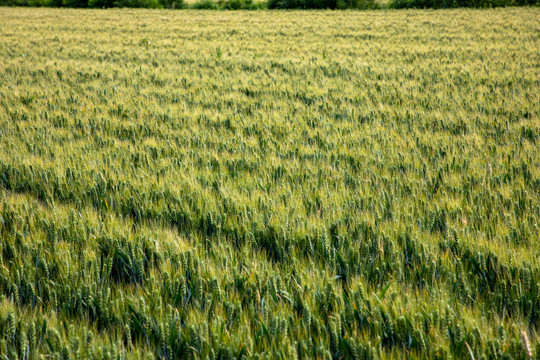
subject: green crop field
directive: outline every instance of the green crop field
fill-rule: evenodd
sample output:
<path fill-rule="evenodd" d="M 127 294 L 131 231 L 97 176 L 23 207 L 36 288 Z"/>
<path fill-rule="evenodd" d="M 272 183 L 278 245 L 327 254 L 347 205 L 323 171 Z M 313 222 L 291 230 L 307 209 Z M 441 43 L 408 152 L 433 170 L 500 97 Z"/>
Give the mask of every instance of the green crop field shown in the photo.
<path fill-rule="evenodd" d="M 455 10 L 247 12 L 139 10 L 85 10 L 0 8 L 0 354 L 2 359 L 240 359 L 540 359 L 540 7 L 484 10 Z"/>

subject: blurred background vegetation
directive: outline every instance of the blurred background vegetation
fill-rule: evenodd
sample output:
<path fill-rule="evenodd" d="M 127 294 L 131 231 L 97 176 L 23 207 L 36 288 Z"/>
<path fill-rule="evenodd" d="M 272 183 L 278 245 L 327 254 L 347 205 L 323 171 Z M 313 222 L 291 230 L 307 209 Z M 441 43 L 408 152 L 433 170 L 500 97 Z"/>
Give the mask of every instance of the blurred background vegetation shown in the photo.
<path fill-rule="evenodd" d="M 257 0 L 0 0 L 0 6 L 60 7 L 73 8 L 110 8 L 117 7 L 121 8 L 186 9 L 252 10 L 261 9 L 348 9 L 371 10 L 379 9 L 426 8 L 437 8 L 435 9 L 468 7 L 475 8 L 486 8 L 516 6 L 538 6 L 540 0 L 258 0 Z"/>

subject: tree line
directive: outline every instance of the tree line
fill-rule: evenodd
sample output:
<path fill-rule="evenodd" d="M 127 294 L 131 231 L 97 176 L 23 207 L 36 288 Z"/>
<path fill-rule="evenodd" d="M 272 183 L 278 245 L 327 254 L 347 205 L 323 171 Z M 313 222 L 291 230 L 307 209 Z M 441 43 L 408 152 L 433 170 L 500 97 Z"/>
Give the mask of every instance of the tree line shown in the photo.
<path fill-rule="evenodd" d="M 540 0 L 391 0 L 384 4 L 376 0 L 265 0 L 261 1 L 245 0 L 198 0 L 190 5 L 183 0 L 0 0 L 0 6 L 58 7 L 75 8 L 135 8 L 198 9 L 243 10 L 268 9 L 360 9 L 364 10 L 390 8 L 398 9 L 403 8 L 459 8 L 463 7 L 478 8 L 484 8 L 514 6 L 536 6 L 540 5 Z"/>

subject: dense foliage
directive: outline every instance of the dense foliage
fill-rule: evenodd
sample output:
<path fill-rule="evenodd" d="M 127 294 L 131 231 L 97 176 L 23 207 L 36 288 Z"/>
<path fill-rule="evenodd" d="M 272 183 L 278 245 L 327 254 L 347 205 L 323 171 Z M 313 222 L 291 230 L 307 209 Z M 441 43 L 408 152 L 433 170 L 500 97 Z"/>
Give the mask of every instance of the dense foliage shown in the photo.
<path fill-rule="evenodd" d="M 437 8 L 435 9 L 454 8 L 468 7 L 477 8 L 489 8 L 511 6 L 539 5 L 539 0 L 390 0 L 389 7 L 398 9 L 405 8 L 417 8 L 421 9 L 426 8 Z"/>
<path fill-rule="evenodd" d="M 160 358 L 411 359 L 540 359 L 540 169 L 539 24 L 540 9 L 380 12 L 284 12 L 234 13 L 114 10 L 2 9 L 0 16 L 0 354 L 9 359 L 63 358 L 74 359 Z"/>
<path fill-rule="evenodd" d="M 388 1 L 374 0 L 254 0 L 190 0 L 186 2 L 182 0 L 0 0 L 0 6 L 62 7 L 75 8 L 145 8 L 188 9 L 234 10 L 279 9 L 355 9 L 368 10 L 372 9 L 431 8 L 459 8 L 463 7 L 482 8 L 517 6 L 536 6 L 540 4 L 540 0 L 392 0 Z"/>
<path fill-rule="evenodd" d="M 370 9 L 377 9 L 383 6 L 374 0 L 267 0 L 266 5 L 269 9 L 361 9 L 365 10 Z"/>
<path fill-rule="evenodd" d="M 17 6 L 48 7 L 88 8 L 125 8 L 182 9 L 186 8 L 197 9 L 246 10 L 250 10 L 261 9 L 265 7 L 265 3 L 259 1 L 255 2 L 252 0 L 196 0 L 188 4 L 181 0 L 0 0 L 0 6 Z"/>

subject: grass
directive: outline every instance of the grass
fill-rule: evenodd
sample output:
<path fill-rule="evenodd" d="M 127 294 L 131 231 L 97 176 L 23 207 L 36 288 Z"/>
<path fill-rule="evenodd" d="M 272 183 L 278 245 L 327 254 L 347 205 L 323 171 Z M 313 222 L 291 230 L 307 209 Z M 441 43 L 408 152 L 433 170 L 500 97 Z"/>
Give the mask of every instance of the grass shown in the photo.
<path fill-rule="evenodd" d="M 540 166 L 537 153 L 540 140 L 539 8 L 473 10 L 357 12 L 353 11 L 253 12 L 22 9 L 0 8 L 0 353 L 6 358 L 286 358 L 329 358 L 521 359 L 540 358 Z"/>

